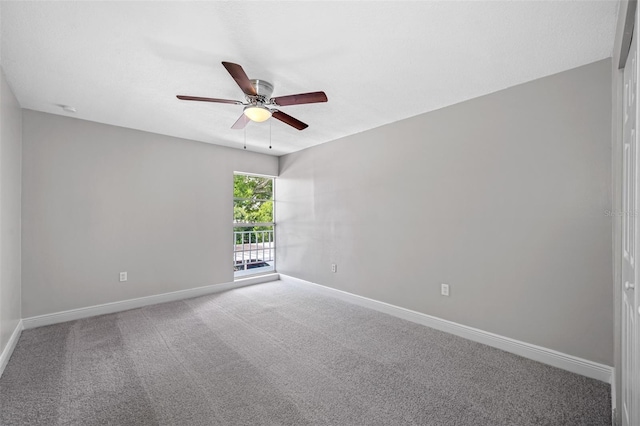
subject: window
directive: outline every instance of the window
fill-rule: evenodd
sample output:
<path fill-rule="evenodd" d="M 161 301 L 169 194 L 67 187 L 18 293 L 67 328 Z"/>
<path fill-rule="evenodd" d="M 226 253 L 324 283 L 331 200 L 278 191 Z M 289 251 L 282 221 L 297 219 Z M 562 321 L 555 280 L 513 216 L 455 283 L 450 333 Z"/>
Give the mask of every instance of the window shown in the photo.
<path fill-rule="evenodd" d="M 233 222 L 234 232 L 234 277 L 238 277 L 275 271 L 274 208 L 274 178 L 236 173 L 234 177 L 234 218 Z"/>

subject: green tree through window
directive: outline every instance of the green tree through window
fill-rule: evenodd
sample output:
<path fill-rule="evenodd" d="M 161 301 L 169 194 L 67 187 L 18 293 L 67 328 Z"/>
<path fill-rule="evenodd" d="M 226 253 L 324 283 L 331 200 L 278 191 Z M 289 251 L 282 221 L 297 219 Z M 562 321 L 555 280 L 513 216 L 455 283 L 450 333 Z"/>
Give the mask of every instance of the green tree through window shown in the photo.
<path fill-rule="evenodd" d="M 238 227 L 240 225 L 244 231 L 256 231 L 271 230 L 273 222 L 273 179 L 262 177 L 236 174 L 234 177 L 234 226 Z M 241 237 L 238 234 L 236 243 L 242 243 Z M 246 223 L 248 226 L 241 226 Z"/>

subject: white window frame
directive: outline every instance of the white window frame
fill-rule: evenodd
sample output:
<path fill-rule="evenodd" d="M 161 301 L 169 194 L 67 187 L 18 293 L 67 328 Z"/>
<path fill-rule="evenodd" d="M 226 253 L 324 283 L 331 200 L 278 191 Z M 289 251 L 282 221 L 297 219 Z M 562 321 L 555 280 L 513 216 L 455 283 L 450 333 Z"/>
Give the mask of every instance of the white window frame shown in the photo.
<path fill-rule="evenodd" d="M 248 252 L 250 262 L 252 252 L 256 252 L 256 258 L 261 251 L 264 259 L 265 250 L 268 250 L 270 260 L 264 261 L 272 263 L 272 269 L 266 270 L 260 270 L 253 272 L 249 272 L 250 268 L 243 271 L 234 271 L 234 279 L 238 279 L 250 276 L 272 273 L 276 272 L 276 243 L 275 239 L 276 231 L 276 204 L 275 200 L 276 186 L 276 177 L 274 176 L 234 171 L 234 184 L 235 182 L 235 176 L 238 175 L 271 179 L 272 183 L 272 194 L 271 199 L 256 199 L 256 201 L 268 202 L 272 202 L 272 222 L 249 222 L 245 223 L 235 222 L 232 223 L 234 239 L 234 246 L 233 250 L 234 260 L 234 266 L 237 259 L 237 253 L 242 253 L 242 260 L 246 259 L 243 253 Z M 249 249 L 245 250 L 243 241 L 241 250 L 237 250 L 236 237 L 236 228 L 260 227 L 258 226 L 268 226 L 272 228 L 271 231 L 270 245 L 268 249 L 263 248 L 254 250 L 251 249 L 251 243 L 245 243 L 249 245 Z M 250 199 L 235 197 L 234 195 L 233 199 L 235 208 L 235 202 Z M 268 231 L 251 231 L 254 232 L 270 232 Z"/>

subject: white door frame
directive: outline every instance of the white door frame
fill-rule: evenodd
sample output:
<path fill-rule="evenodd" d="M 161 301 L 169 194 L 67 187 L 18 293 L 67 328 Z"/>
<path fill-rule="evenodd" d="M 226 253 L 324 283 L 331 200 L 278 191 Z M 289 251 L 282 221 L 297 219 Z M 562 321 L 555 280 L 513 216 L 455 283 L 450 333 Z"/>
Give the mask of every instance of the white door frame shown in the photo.
<path fill-rule="evenodd" d="M 640 122 L 639 108 L 640 84 L 639 66 L 640 56 L 640 43 L 638 39 L 637 11 L 634 4 L 633 10 L 627 10 L 624 34 L 629 47 L 628 55 L 622 50 L 619 66 L 625 70 L 614 77 L 614 81 L 621 82 L 621 87 L 615 84 L 618 96 L 614 111 L 615 141 L 613 171 L 614 169 L 614 198 L 619 212 L 614 223 L 615 265 L 616 337 L 618 344 L 616 348 L 617 381 L 612 386 L 612 403 L 617 412 L 613 423 L 625 426 L 633 426 L 640 425 L 640 293 L 640 265 L 636 265 L 640 257 L 640 216 L 637 211 L 640 204 L 640 147 L 638 133 Z"/>

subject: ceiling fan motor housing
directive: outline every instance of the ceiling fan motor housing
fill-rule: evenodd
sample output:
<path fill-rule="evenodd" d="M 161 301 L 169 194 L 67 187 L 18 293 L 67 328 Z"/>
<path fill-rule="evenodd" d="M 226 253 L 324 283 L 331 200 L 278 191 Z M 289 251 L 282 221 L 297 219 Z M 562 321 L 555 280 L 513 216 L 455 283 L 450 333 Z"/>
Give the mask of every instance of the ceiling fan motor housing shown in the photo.
<path fill-rule="evenodd" d="M 256 79 L 251 79 L 250 81 L 255 90 L 257 95 L 253 96 L 251 95 L 247 95 L 247 99 L 250 103 L 254 104 L 256 103 L 260 104 L 264 104 L 269 103 L 270 98 L 273 92 L 274 87 L 271 83 L 264 80 Z"/>

